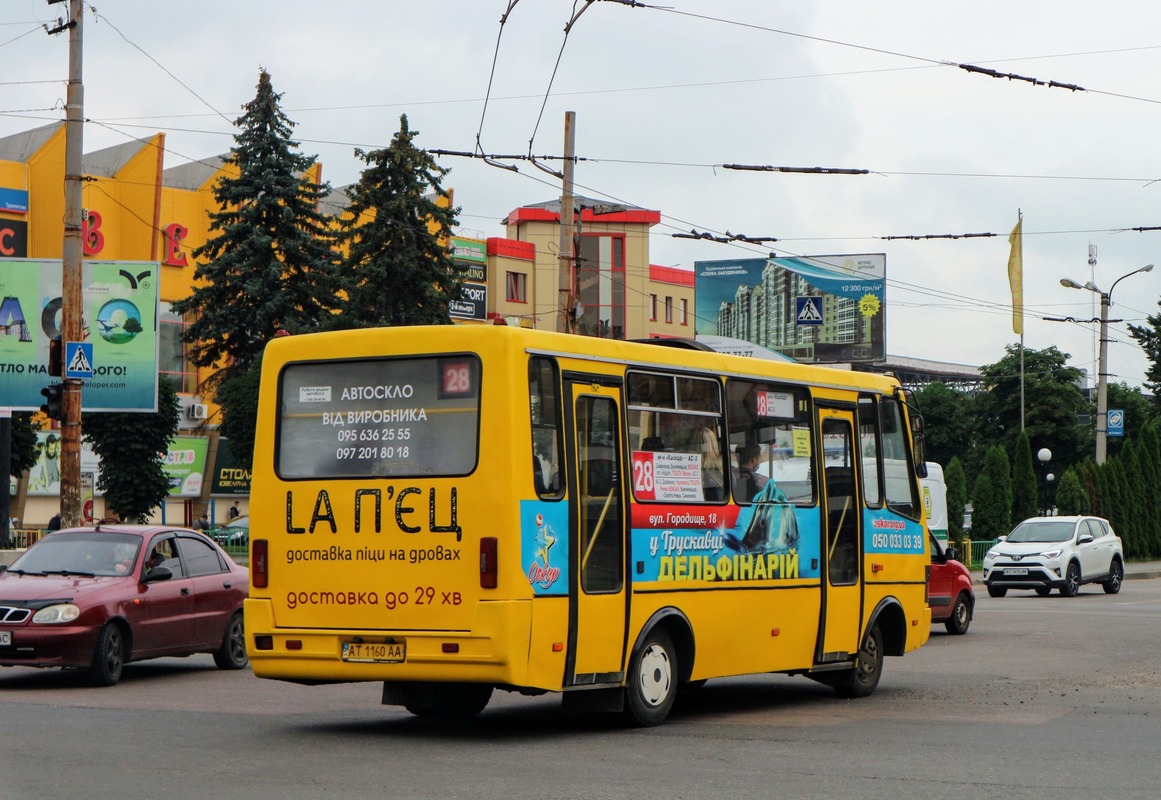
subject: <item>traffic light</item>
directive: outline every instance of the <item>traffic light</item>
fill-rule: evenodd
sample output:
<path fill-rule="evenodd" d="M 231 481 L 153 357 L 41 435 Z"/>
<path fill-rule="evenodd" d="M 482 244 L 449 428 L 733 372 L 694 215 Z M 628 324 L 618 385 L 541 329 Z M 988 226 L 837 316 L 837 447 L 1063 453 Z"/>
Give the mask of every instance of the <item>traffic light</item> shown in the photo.
<path fill-rule="evenodd" d="M 49 362 L 48 367 L 49 375 L 55 377 L 61 377 L 63 364 L 63 347 L 61 335 L 58 335 L 49 340 Z"/>
<path fill-rule="evenodd" d="M 50 418 L 56 420 L 63 420 L 62 395 L 63 387 L 59 384 L 47 386 L 41 390 L 41 394 L 46 398 L 46 402 L 40 406 L 40 410 Z"/>

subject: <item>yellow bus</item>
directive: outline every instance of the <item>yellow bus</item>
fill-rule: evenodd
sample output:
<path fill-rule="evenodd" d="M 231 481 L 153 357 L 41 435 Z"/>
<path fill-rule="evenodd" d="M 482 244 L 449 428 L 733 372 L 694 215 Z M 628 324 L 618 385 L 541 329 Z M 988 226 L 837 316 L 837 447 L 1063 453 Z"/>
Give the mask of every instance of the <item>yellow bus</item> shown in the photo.
<path fill-rule="evenodd" d="M 380 680 L 383 701 L 420 715 L 466 717 L 482 712 L 496 688 L 528 694 L 559 692 L 566 710 L 624 711 L 636 725 L 656 725 L 667 717 L 679 689 L 718 677 L 771 672 L 806 675 L 851 698 L 874 691 L 886 657 L 921 647 L 930 633 L 925 579 L 929 556 L 918 483 L 922 423 L 894 378 L 647 343 L 604 340 L 496 325 L 380 328 L 284 337 L 269 343 L 264 357 L 252 482 L 250 594 L 244 609 L 252 671 L 259 677 L 309 684 Z"/>

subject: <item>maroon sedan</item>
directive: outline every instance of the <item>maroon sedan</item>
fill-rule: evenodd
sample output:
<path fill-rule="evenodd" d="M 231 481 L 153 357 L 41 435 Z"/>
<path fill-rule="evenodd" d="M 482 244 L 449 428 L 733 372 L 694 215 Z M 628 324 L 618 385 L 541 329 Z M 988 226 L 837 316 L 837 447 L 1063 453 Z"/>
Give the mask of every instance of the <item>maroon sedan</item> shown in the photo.
<path fill-rule="evenodd" d="M 242 669 L 248 664 L 241 607 L 248 593 L 248 572 L 229 558 L 212 540 L 192 531 L 159 526 L 100 525 L 51 532 L 6 568 L 0 567 L 0 666 L 63 667 L 84 669 L 90 682 L 104 687 L 118 683 L 125 663 L 158 657 L 211 653 L 220 669 Z"/>

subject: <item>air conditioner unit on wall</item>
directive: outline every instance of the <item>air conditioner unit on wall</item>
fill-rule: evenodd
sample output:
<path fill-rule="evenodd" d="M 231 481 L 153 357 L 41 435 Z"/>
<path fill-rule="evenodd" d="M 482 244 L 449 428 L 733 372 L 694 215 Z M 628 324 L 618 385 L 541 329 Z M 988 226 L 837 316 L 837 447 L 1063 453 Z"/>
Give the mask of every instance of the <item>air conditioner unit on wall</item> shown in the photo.
<path fill-rule="evenodd" d="M 188 415 L 190 419 L 201 420 L 206 419 L 208 415 L 208 407 L 204 404 L 191 404 L 188 408 Z"/>

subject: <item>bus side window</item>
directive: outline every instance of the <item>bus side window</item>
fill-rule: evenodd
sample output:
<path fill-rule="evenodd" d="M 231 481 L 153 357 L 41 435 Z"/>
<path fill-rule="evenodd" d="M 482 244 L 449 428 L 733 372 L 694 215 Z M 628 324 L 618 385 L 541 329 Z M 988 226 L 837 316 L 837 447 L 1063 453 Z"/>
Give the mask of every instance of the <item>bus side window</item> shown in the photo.
<path fill-rule="evenodd" d="M 907 440 L 908 429 L 903 420 L 901 403 L 892 398 L 882 398 L 879 402 L 882 437 L 882 457 L 885 477 L 884 482 L 885 497 L 888 508 L 911 519 L 921 519 L 922 507 L 913 470 L 909 464 L 909 451 Z"/>
<path fill-rule="evenodd" d="M 535 357 L 529 360 L 529 388 L 531 421 L 532 467 L 533 487 L 537 495 L 543 499 L 558 499 L 562 497 L 564 483 L 560 469 L 563 463 L 561 422 L 563 418 L 560 405 L 559 376 L 556 363 L 550 358 Z"/>

